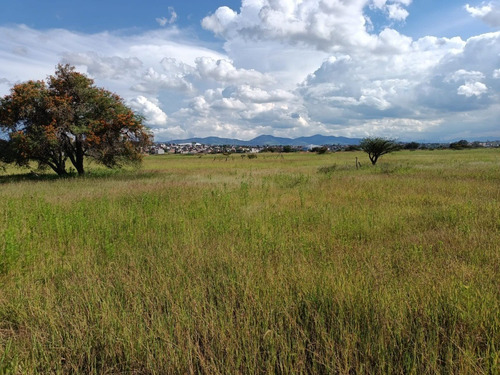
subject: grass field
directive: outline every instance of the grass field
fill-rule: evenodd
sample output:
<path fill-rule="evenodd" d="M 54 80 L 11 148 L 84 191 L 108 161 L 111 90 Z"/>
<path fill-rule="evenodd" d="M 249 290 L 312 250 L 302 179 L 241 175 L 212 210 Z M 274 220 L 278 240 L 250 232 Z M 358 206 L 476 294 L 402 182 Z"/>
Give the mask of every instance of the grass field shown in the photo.
<path fill-rule="evenodd" d="M 374 168 L 363 153 L 259 155 L 258 159 L 184 156 L 147 156 L 141 170 L 110 172 L 91 166 L 89 177 L 58 179 L 48 176 L 29 176 L 13 170 L 0 174 L 0 374 L 80 373 L 85 374 L 279 374 L 500 374 L 500 149 L 483 150 L 399 152 L 382 157 Z M 363 164 L 360 170 L 355 168 L 356 155 Z"/>

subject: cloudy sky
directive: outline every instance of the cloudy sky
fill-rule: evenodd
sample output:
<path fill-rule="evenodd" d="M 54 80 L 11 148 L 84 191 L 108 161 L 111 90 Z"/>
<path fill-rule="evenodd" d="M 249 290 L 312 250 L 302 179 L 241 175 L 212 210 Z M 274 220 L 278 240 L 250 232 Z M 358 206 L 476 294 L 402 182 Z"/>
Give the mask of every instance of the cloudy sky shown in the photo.
<path fill-rule="evenodd" d="M 6 95 L 13 84 L 31 79 L 42 79 L 53 73 L 57 63 L 68 63 L 95 79 L 96 84 L 121 95 L 133 109 L 145 115 L 157 141 L 200 136 L 232 137 L 246 140 L 262 134 L 290 137 L 318 134 L 354 137 L 381 136 L 407 141 L 448 141 L 460 139 L 500 139 L 500 1 L 454 0 L 121 0 L 0 0 L 0 95 Z"/>

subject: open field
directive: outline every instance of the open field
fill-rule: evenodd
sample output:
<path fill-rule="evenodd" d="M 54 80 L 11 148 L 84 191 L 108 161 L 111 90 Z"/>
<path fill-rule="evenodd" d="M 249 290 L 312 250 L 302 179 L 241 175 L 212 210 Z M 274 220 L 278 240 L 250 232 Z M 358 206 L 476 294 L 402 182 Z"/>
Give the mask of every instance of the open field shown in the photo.
<path fill-rule="evenodd" d="M 0 175 L 0 374 L 82 373 L 87 374 L 244 374 L 305 373 L 322 374 L 500 374 L 500 149 L 483 150 L 399 152 L 382 157 L 376 167 L 370 166 L 365 153 L 259 155 L 258 159 L 184 156 L 148 156 L 141 171 L 106 172 L 95 167 L 89 177 L 62 179 Z M 353 160 L 357 155 L 364 165 L 357 171 Z"/>

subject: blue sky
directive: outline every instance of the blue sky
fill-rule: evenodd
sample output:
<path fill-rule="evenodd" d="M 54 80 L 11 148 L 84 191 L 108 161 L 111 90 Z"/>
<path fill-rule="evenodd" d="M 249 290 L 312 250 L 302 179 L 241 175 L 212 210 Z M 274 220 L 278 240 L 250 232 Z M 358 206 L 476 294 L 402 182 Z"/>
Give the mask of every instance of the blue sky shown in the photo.
<path fill-rule="evenodd" d="M 249 139 L 261 134 L 292 137 L 316 134 L 361 137 L 370 135 L 383 136 L 404 140 L 445 141 L 460 139 L 500 139 L 500 1 L 422 0 L 282 0 L 140 1 L 96 0 L 78 1 L 0 0 L 0 95 L 6 95 L 13 84 L 30 79 L 43 79 L 53 72 L 57 63 L 68 63 L 95 79 L 96 84 L 116 92 L 135 110 L 144 114 L 157 140 L 213 135 Z"/>
<path fill-rule="evenodd" d="M 203 38 L 211 37 L 212 33 L 204 32 L 200 20 L 223 5 L 236 10 L 241 6 L 241 0 L 193 0 L 189 1 L 141 0 L 96 0 L 78 1 L 50 0 L 46 1 L 34 0 L 2 0 L 6 3 L 0 13 L 0 25 L 24 24 L 35 29 L 61 28 L 80 32 L 91 33 L 114 30 L 133 31 L 153 29 L 159 26 L 155 19 L 170 16 L 169 7 L 177 13 L 176 26 L 183 28 L 193 28 Z M 459 36 L 465 38 L 494 30 L 484 23 L 469 16 L 464 9 L 464 2 L 453 0 L 417 0 L 412 2 L 408 8 L 410 14 L 404 23 L 397 25 L 398 29 L 413 37 L 421 37 L 429 34 L 448 37 Z M 380 27 L 390 24 L 380 11 L 371 13 L 378 22 Z M 470 1 L 469 4 L 481 5 L 481 1 Z"/>
<path fill-rule="evenodd" d="M 177 13 L 176 26 L 183 28 L 192 28 L 202 33 L 201 22 L 202 18 L 213 12 L 219 7 L 224 5 L 238 9 L 242 2 L 234 0 L 229 1 L 219 0 L 204 1 L 200 0 L 191 1 L 187 0 L 183 1 L 176 0 L 172 1 L 158 0 L 97 0 L 77 1 L 49 0 L 45 1 L 35 0 L 3 0 L 7 5 L 3 6 L 0 15 L 0 24 L 4 25 L 13 24 L 23 24 L 36 29 L 42 29 L 61 28 L 80 32 L 91 33 L 114 30 L 119 30 L 131 32 L 158 28 L 157 18 L 171 17 L 170 7 Z M 211 36 L 211 32 L 205 34 Z"/>

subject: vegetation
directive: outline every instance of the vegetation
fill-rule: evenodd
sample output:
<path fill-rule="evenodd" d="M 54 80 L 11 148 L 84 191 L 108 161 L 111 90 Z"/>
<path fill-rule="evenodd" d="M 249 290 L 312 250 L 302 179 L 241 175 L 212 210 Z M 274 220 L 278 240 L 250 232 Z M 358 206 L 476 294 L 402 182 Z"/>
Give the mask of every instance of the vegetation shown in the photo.
<path fill-rule="evenodd" d="M 387 139 L 378 137 L 371 137 L 362 139 L 360 145 L 360 149 L 367 153 L 372 164 L 375 165 L 381 156 L 392 152 L 400 149 L 400 146 L 392 140 Z"/>
<path fill-rule="evenodd" d="M 26 175 L 10 166 L 0 179 L 0 374 L 40 374 L 63 373 L 100 374 L 181 374 L 188 373 L 233 374 L 286 373 L 353 374 L 499 374 L 500 368 L 500 156 L 497 149 L 404 151 L 388 155 L 374 167 L 355 168 L 354 160 L 361 152 L 317 155 L 308 153 L 262 154 L 252 160 L 232 154 L 227 161 L 172 155 L 146 157 L 141 171 L 111 170 L 92 165 L 92 173 L 78 179 L 59 179 L 55 174 Z"/>
<path fill-rule="evenodd" d="M 420 143 L 416 142 L 408 142 L 410 143 L 406 143 L 403 148 L 406 150 L 416 150 L 420 147 Z"/>
<path fill-rule="evenodd" d="M 3 144 L 0 154 L 0 160 L 14 162 L 20 165 L 29 165 L 30 161 L 37 161 L 40 167 L 49 167 L 59 175 L 67 175 L 66 162 L 68 158 L 80 176 L 84 174 L 84 159 L 88 157 L 108 167 L 120 166 L 123 162 L 135 162 L 141 159 L 140 148 L 149 145 L 150 137 L 142 123 L 142 119 L 126 106 L 120 97 L 108 91 L 94 86 L 92 80 L 77 72 L 68 65 L 59 65 L 54 76 L 48 77 L 48 84 L 42 81 L 30 81 L 15 85 L 11 90 L 11 94 L 0 99 L 0 130 L 7 132 L 9 137 L 7 144 Z"/>
<path fill-rule="evenodd" d="M 319 146 L 317 147 L 313 147 L 311 151 L 316 153 L 320 155 L 323 154 L 327 153 L 328 149 L 326 146 Z"/>
<path fill-rule="evenodd" d="M 465 149 L 470 147 L 469 142 L 466 140 L 461 140 L 459 141 L 450 143 L 450 146 L 448 146 L 452 149 L 458 150 Z"/>

